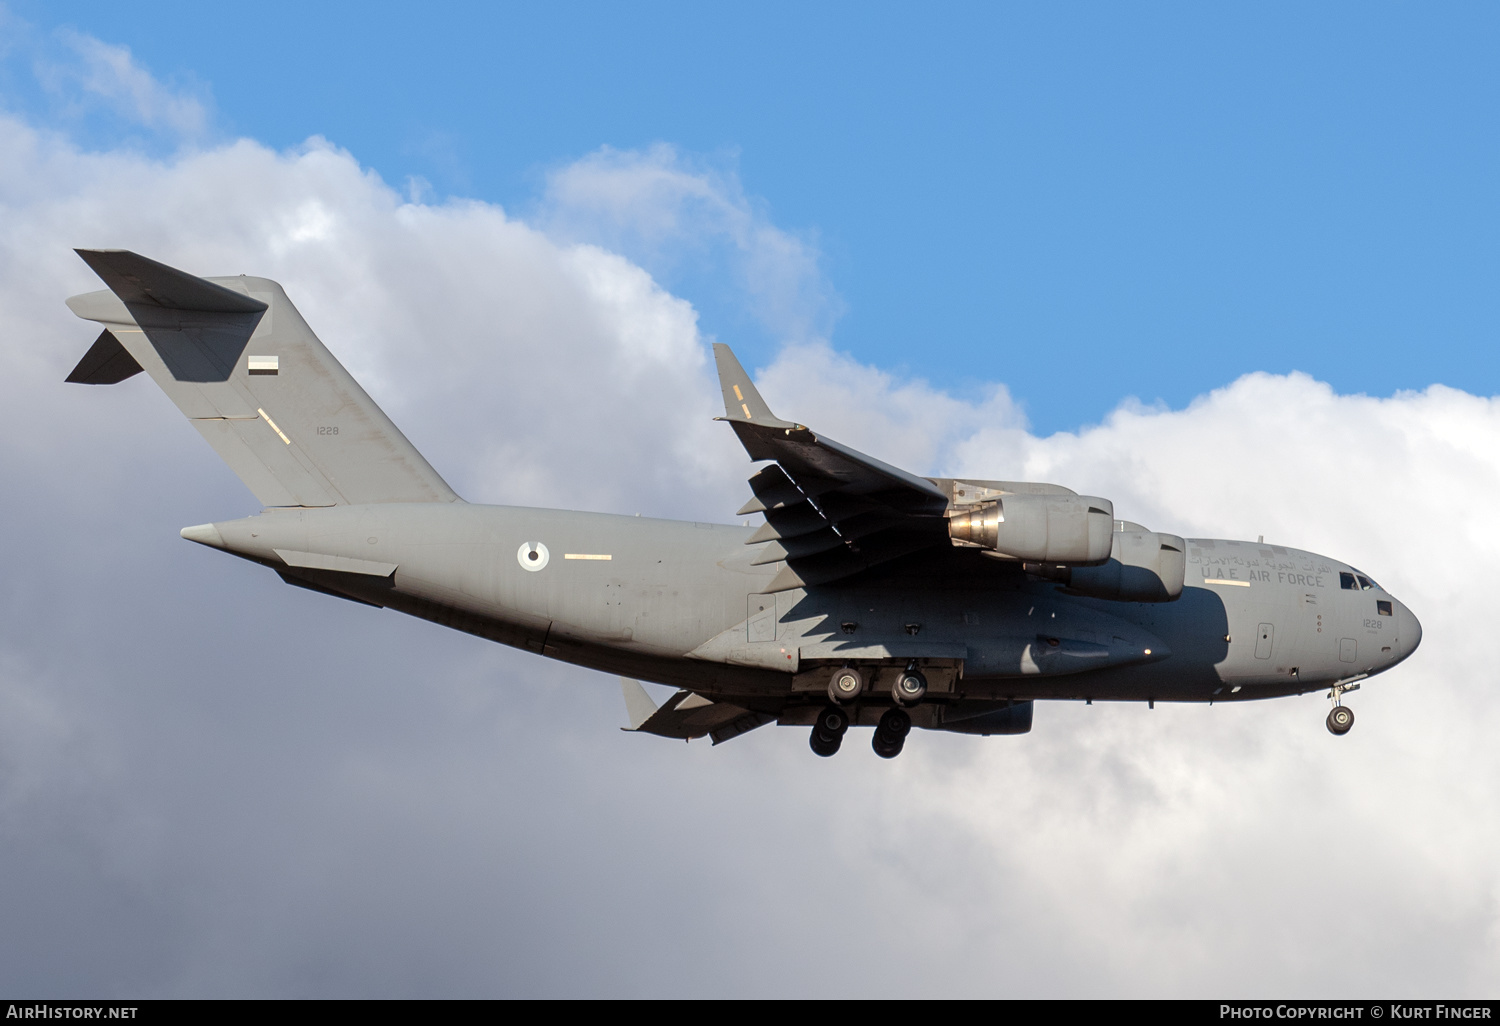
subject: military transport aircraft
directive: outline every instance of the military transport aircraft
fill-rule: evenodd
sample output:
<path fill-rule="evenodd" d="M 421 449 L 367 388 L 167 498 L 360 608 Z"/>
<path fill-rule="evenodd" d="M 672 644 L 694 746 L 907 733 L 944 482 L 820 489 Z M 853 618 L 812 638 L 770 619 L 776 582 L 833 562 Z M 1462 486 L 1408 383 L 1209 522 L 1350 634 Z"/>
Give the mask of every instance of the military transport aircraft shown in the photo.
<path fill-rule="evenodd" d="M 810 726 L 812 751 L 832 756 L 851 725 L 874 726 L 873 751 L 888 759 L 900 753 L 911 726 L 979 735 L 1026 733 L 1037 700 L 1227 702 L 1329 690 L 1328 730 L 1343 735 L 1354 721 L 1342 695 L 1409 656 L 1421 641 L 1418 619 L 1368 575 L 1334 559 L 1264 542 L 1186 539 L 1115 518 L 1111 502 L 1048 483 L 917 477 L 773 414 L 727 346 L 714 346 L 728 423 L 758 468 L 739 514 L 764 517 L 759 527 L 680 522 L 610 514 L 467 504 L 452 490 L 317 339 L 277 282 L 255 277 L 198 278 L 125 250 L 79 250 L 109 289 L 73 297 L 68 306 L 104 329 L 67 380 L 110 385 L 145 369 L 265 507 L 254 516 L 184 528 L 181 536 L 269 567 L 290 584 L 423 618 L 542 655 L 621 675 L 630 729 L 682 740 L 708 736 L 716 744 L 768 723 Z M 638 680 L 679 688 L 658 708 Z"/>

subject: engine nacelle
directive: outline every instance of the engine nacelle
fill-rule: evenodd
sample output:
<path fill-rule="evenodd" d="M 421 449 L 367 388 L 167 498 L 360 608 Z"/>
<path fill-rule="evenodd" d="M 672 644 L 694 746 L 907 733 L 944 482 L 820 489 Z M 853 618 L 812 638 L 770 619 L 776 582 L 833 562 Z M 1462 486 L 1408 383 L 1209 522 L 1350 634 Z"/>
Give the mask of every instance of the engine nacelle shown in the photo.
<path fill-rule="evenodd" d="M 1110 559 L 1101 565 L 1089 567 L 1065 567 L 1045 575 L 1061 581 L 1080 594 L 1104 599 L 1139 602 L 1166 602 L 1178 599 L 1184 587 L 1187 545 L 1182 537 L 1147 531 L 1134 524 L 1125 524 L 1126 530 L 1114 532 Z"/>
<path fill-rule="evenodd" d="M 949 518 L 949 534 L 956 543 L 984 548 L 1020 561 L 1055 564 L 1086 565 L 1102 563 L 1110 558 L 1114 523 L 1112 502 L 1098 497 L 1054 494 L 1008 494 Z"/>

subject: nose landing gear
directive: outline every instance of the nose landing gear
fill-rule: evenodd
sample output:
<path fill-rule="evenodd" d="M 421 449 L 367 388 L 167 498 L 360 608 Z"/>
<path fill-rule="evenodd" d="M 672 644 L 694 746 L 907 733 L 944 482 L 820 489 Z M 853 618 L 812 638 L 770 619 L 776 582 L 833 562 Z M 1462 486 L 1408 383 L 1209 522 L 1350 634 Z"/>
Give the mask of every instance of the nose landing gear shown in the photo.
<path fill-rule="evenodd" d="M 1342 695 L 1347 692 L 1358 690 L 1365 673 L 1355 678 L 1335 683 L 1327 696 L 1334 704 L 1326 720 L 1327 730 L 1336 736 L 1347 734 L 1354 724 L 1355 717 L 1353 710 L 1342 705 Z"/>
<path fill-rule="evenodd" d="M 1351 709 L 1342 705 L 1336 705 L 1330 712 L 1326 721 L 1328 730 L 1335 735 L 1343 735 L 1351 729 L 1354 721 L 1354 714 Z"/>

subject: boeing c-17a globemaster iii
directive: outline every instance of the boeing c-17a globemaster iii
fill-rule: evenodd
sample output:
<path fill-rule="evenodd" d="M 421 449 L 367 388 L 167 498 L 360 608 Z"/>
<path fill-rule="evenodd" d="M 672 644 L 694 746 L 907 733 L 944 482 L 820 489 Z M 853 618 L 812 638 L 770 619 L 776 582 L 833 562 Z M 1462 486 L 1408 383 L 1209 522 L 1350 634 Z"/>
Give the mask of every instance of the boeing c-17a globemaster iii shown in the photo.
<path fill-rule="evenodd" d="M 253 516 L 184 528 L 182 537 L 269 567 L 289 584 L 419 617 L 536 653 L 621 676 L 630 729 L 671 738 L 725 741 L 769 723 L 809 727 L 813 752 L 834 755 L 850 726 L 873 726 L 873 750 L 886 759 L 900 753 L 911 727 L 978 735 L 1027 733 L 1037 700 L 1227 702 L 1329 691 L 1328 730 L 1343 735 L 1354 721 L 1341 696 L 1411 655 L 1422 637 L 1417 618 L 1366 574 L 1333 558 L 1262 542 L 1186 539 L 1115 518 L 1111 501 L 1045 483 L 919 477 L 773 414 L 727 346 L 714 346 L 728 424 L 757 464 L 740 516 L 760 515 L 760 526 L 705 524 L 599 513 L 468 504 L 455 493 L 318 340 L 277 283 L 257 277 L 198 278 L 125 250 L 79 250 L 109 289 L 73 297 L 68 307 L 104 329 L 67 380 L 110 385 L 145 370 L 265 507 Z M 638 680 L 679 689 L 658 708 Z"/>

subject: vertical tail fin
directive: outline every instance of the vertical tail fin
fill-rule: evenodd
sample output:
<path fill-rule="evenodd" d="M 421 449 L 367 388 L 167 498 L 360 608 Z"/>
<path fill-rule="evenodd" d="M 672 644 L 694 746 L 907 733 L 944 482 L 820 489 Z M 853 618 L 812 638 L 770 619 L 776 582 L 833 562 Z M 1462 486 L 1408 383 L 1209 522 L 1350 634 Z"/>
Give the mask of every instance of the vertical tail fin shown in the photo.
<path fill-rule="evenodd" d="M 144 368 L 265 506 L 301 506 L 401 502 L 454 502 L 460 499 L 316 337 L 277 282 L 248 277 L 202 279 L 124 250 L 77 250 L 110 289 L 69 298 L 68 305 L 79 317 L 101 323 L 105 330 L 68 379 L 84 383 L 114 383 Z"/>

